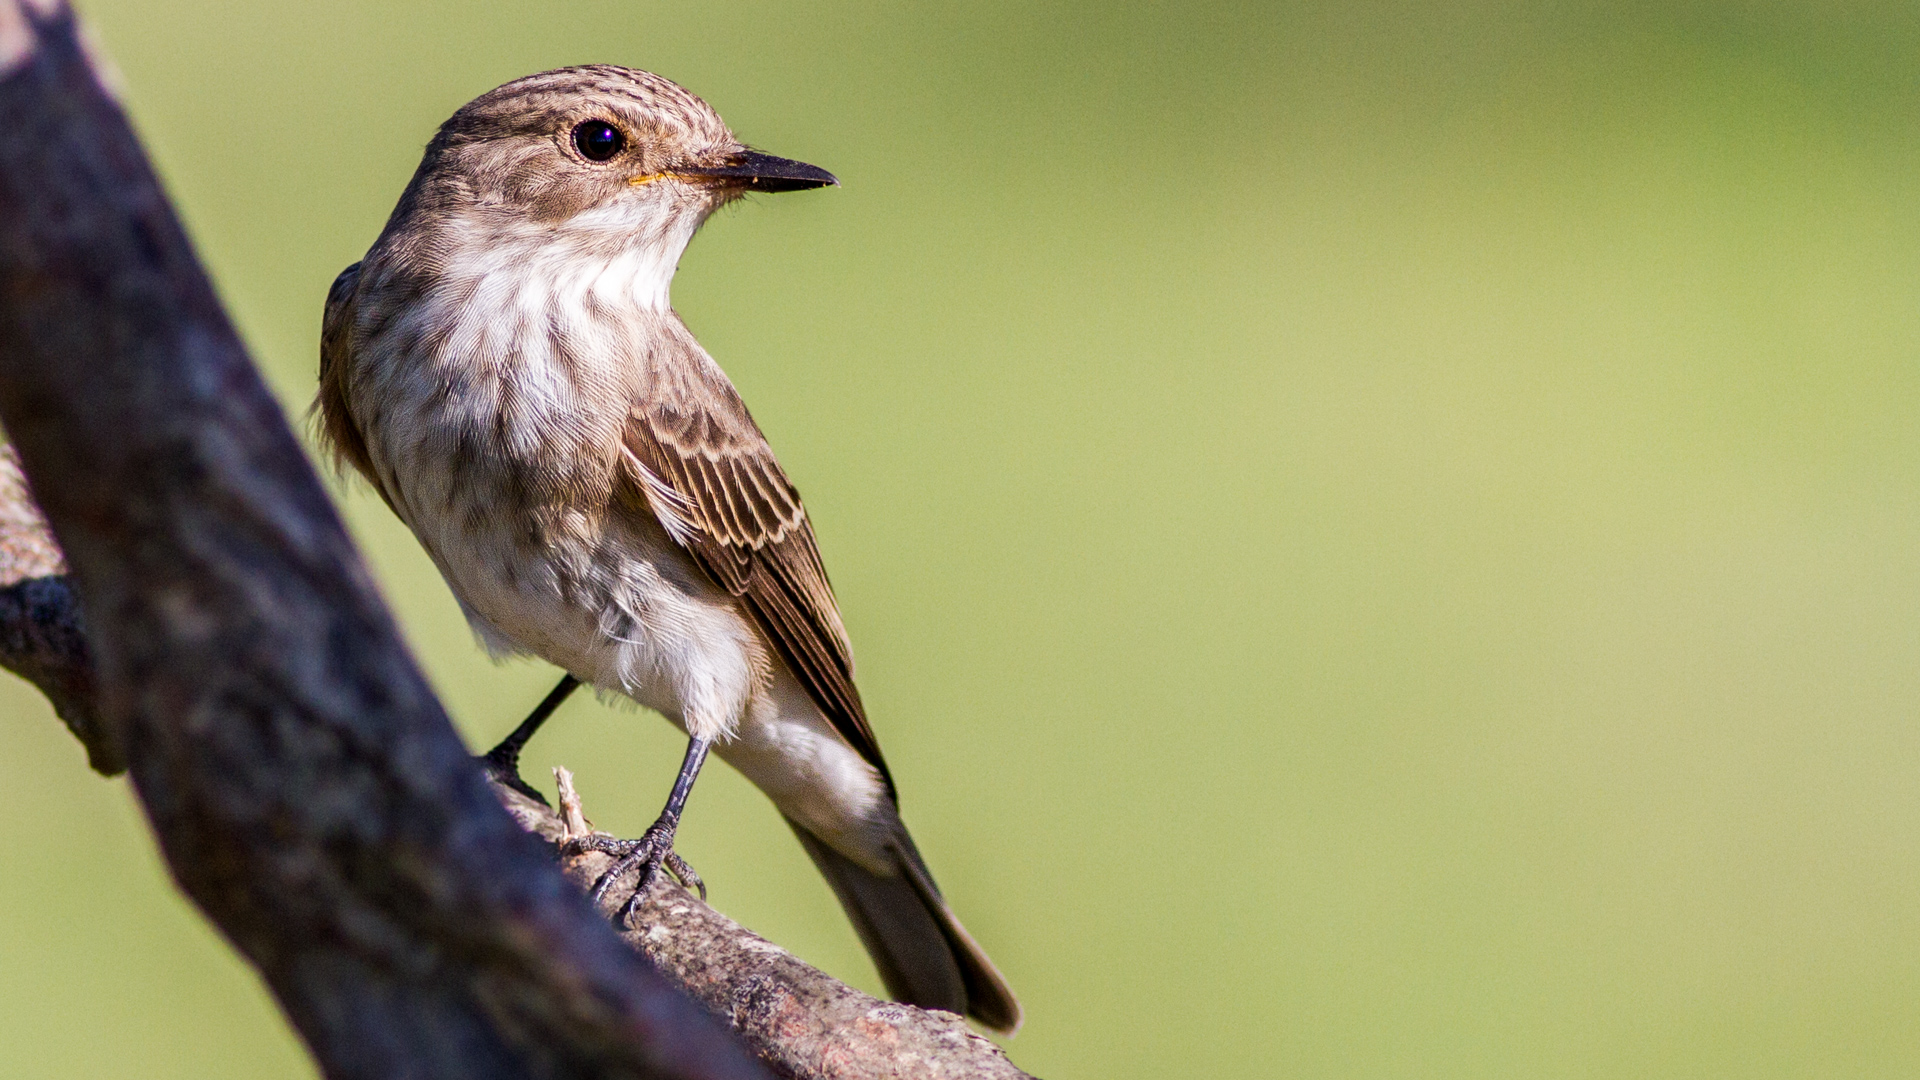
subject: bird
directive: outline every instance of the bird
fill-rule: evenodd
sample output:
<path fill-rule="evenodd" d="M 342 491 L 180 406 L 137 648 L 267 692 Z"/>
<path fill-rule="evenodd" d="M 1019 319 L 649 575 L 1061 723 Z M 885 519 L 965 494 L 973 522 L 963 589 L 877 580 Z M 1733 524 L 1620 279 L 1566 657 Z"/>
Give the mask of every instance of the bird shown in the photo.
<path fill-rule="evenodd" d="M 517 786 L 519 749 L 578 685 L 658 711 L 688 736 L 685 756 L 659 820 L 633 841 L 598 834 L 575 845 L 617 856 L 593 898 L 638 867 L 642 886 L 660 869 L 705 889 L 671 845 L 689 793 L 710 751 L 742 773 L 772 800 L 836 895 L 894 999 L 968 1015 L 987 1029 L 1012 1034 L 1023 1010 L 1005 978 L 948 906 L 901 819 L 897 790 L 855 687 L 852 650 L 803 502 L 732 383 L 670 306 L 670 284 L 682 253 L 710 214 L 745 195 L 837 186 L 831 172 L 744 145 L 706 102 L 667 78 L 625 66 L 587 65 L 542 72 L 501 85 L 461 107 L 436 132 L 374 245 L 336 278 L 325 301 L 315 416 L 338 468 L 362 475 L 425 548 L 482 644 L 497 657 L 538 656 L 565 671 L 559 686 L 483 761 Z"/>

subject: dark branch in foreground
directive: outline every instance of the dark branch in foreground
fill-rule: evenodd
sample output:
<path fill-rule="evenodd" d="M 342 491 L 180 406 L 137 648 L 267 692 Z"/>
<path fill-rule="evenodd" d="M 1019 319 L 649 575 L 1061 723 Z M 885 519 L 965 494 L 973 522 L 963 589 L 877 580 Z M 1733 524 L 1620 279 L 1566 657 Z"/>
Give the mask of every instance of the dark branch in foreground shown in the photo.
<path fill-rule="evenodd" d="M 0 0 L 0 416 L 68 564 L 72 595 L 84 608 L 87 663 L 49 661 L 58 637 L 53 586 L 24 586 L 16 595 L 26 673 L 40 676 L 101 767 L 125 765 L 175 881 L 258 971 L 330 1078 L 751 1078 L 767 1075 L 742 1045 L 626 947 L 554 867 L 550 852 L 501 810 L 407 652 L 322 488 L 222 310 L 127 121 L 80 48 L 72 15 L 58 0 Z"/>
<path fill-rule="evenodd" d="M 607 859 L 592 853 L 554 863 L 568 824 L 547 807 L 484 781 L 403 649 L 331 507 L 225 318 L 124 119 L 77 46 L 71 14 L 55 0 L 0 0 L 0 411 L 60 542 L 50 536 L 11 454 L 0 457 L 0 663 L 41 688 L 102 773 L 129 772 L 177 882 L 260 971 L 328 1077 L 754 1077 L 764 1072 L 672 983 L 731 1024 L 768 1065 L 790 1077 L 1024 1077 L 956 1016 L 881 1002 L 827 978 L 666 882 L 652 886 L 625 941 L 653 964 L 622 946 L 573 886 L 594 881 Z"/>

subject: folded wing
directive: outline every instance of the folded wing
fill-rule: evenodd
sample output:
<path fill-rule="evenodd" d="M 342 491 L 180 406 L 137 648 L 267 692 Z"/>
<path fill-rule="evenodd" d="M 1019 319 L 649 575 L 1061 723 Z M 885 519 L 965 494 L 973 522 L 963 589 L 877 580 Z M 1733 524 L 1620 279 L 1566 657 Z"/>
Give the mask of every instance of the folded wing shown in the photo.
<path fill-rule="evenodd" d="M 688 550 L 716 583 L 738 597 L 842 737 L 881 773 L 892 793 L 892 781 L 867 721 L 854 681 L 851 651 L 804 506 L 736 392 L 716 370 L 703 365 L 700 373 L 656 392 L 631 410 L 624 445 L 635 489 L 676 542 Z"/>

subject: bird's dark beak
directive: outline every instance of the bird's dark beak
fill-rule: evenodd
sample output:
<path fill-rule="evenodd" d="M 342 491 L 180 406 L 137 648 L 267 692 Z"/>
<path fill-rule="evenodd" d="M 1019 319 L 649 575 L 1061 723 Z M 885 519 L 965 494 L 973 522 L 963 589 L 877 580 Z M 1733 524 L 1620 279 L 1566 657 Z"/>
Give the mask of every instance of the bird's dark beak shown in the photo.
<path fill-rule="evenodd" d="M 742 150 L 721 163 L 711 166 L 684 167 L 674 170 L 681 175 L 707 177 L 734 182 L 751 191 L 783 192 L 838 185 L 837 178 L 825 170 L 805 163 L 748 150 Z"/>

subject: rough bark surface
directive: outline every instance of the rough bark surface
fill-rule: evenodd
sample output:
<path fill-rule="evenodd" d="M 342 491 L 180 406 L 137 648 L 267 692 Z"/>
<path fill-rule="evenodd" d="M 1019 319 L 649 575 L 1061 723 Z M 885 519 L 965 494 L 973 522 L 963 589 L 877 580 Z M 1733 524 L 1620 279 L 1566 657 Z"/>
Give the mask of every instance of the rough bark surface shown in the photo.
<path fill-rule="evenodd" d="M 71 12 L 50 0 L 0 0 L 0 416 L 67 561 L 91 657 L 95 761 L 127 768 L 176 882 L 259 971 L 331 1078 L 652 1077 L 750 1078 L 766 1075 L 742 1045 L 630 950 L 555 869 L 549 852 L 502 811 L 410 658 L 310 466 L 224 315 L 124 116 L 80 48 Z M 19 590 L 24 642 L 43 651 L 51 642 L 50 585 Z M 45 684 L 82 718 L 72 669 Z"/>
<path fill-rule="evenodd" d="M 328 1077 L 753 1077 L 764 1071 L 674 984 L 724 1019 L 782 1076 L 1021 1078 L 999 1049 L 952 1016 L 879 1001 L 831 980 L 664 881 L 651 887 L 625 940 L 659 970 L 625 948 L 579 892 L 606 867 L 604 855 L 561 856 L 555 844 L 586 826 L 481 777 L 402 646 L 323 492 L 227 321 L 124 118 L 79 46 L 71 13 L 56 0 L 0 0 L 0 416 L 20 451 L 0 455 L 0 664 L 39 686 L 103 773 L 129 772 L 177 882 L 261 972 Z M 54 535 L 26 490 L 30 476 Z"/>
<path fill-rule="evenodd" d="M 38 686 L 88 752 L 90 765 L 105 776 L 125 772 L 124 755 L 95 711 L 92 661 L 70 583 L 64 576 L 65 562 L 30 497 L 15 454 L 10 447 L 0 447 L 0 664 Z"/>
<path fill-rule="evenodd" d="M 877 999 L 838 982 L 716 911 L 661 874 L 644 893 L 623 936 L 676 984 L 730 1023 L 768 1064 L 784 1076 L 857 1080 L 908 1077 L 938 1080 L 1019 1080 L 1026 1077 L 994 1043 L 972 1031 L 960 1016 Z M 559 812 L 499 784 L 495 792 L 522 826 L 563 850 L 564 840 L 590 831 L 565 769 L 560 772 Z M 589 889 L 613 862 L 610 855 L 589 853 L 562 856 L 562 871 L 583 889 Z M 610 918 L 633 892 L 614 888 L 604 902 Z"/>

